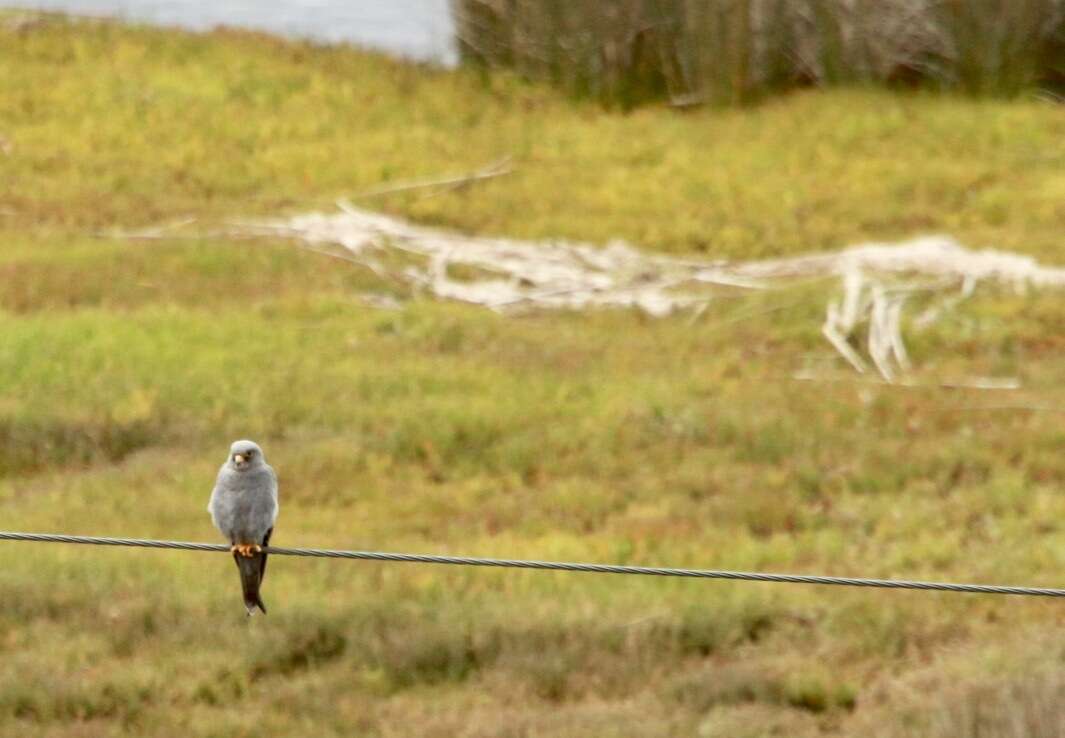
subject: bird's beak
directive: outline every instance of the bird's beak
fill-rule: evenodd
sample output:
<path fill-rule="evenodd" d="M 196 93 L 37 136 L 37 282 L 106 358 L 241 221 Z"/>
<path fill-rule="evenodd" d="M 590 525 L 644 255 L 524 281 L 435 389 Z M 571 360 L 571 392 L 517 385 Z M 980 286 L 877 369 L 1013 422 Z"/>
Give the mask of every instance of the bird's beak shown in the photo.
<path fill-rule="evenodd" d="M 233 458 L 234 462 L 238 465 L 243 465 L 246 461 L 246 457 L 241 454 L 234 454 Z"/>

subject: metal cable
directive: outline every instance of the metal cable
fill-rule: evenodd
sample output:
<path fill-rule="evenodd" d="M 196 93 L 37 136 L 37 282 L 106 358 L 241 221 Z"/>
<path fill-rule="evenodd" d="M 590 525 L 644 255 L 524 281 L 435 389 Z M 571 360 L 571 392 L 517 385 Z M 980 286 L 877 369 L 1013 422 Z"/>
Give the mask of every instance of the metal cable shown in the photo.
<path fill-rule="evenodd" d="M 1065 597 L 1065 589 L 860 578 L 656 567 L 449 556 L 420 554 L 279 547 L 263 547 L 265 552 L 277 555 L 472 566 L 658 576 L 866 587 L 1030 596 Z M 12 532 L 0 532 L 0 540 L 28 541 L 222 552 L 230 552 L 228 545 L 191 542 Z"/>

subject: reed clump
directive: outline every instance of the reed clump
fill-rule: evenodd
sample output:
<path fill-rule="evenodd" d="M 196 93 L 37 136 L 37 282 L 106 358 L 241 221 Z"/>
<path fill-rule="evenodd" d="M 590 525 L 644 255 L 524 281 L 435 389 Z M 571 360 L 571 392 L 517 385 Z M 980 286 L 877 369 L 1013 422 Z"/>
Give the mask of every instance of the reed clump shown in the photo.
<path fill-rule="evenodd" d="M 595 98 L 613 106 L 627 107 L 662 98 L 680 107 L 703 102 L 736 104 L 797 87 L 863 84 L 936 87 L 980 95 L 1012 95 L 1035 88 L 1059 93 L 1065 86 L 1065 0 L 677 0 L 535 0 L 452 0 L 460 54 L 465 63 L 514 69 L 527 77 L 555 82 L 578 96 Z"/>

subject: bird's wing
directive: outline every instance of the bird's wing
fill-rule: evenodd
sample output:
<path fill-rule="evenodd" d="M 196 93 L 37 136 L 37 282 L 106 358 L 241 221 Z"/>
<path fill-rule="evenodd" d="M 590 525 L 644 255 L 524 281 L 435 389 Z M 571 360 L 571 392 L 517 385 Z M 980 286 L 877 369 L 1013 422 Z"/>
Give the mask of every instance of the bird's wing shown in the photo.
<path fill-rule="evenodd" d="M 267 466 L 269 473 L 272 506 L 271 515 L 271 530 L 276 521 L 279 510 L 278 484 L 276 474 L 271 466 Z"/>
<path fill-rule="evenodd" d="M 277 514 L 277 489 L 276 478 L 272 471 L 267 466 L 267 473 L 257 475 L 254 479 L 249 505 L 244 508 L 244 514 L 240 527 L 254 542 L 258 543 L 269 529 L 273 527 Z"/>

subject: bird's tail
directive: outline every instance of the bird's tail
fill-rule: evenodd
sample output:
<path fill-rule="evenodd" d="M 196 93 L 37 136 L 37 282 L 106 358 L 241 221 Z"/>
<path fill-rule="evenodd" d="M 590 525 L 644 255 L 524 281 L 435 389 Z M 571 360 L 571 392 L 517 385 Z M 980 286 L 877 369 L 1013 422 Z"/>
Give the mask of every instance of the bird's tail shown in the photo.
<path fill-rule="evenodd" d="M 266 608 L 260 596 L 260 588 L 265 567 L 266 553 L 258 553 L 250 557 L 246 557 L 239 554 L 233 554 L 239 571 L 242 587 L 244 603 L 249 615 L 257 608 L 266 614 Z"/>

